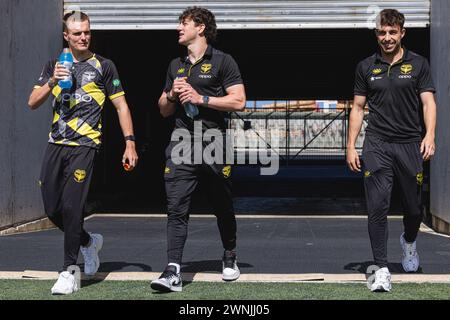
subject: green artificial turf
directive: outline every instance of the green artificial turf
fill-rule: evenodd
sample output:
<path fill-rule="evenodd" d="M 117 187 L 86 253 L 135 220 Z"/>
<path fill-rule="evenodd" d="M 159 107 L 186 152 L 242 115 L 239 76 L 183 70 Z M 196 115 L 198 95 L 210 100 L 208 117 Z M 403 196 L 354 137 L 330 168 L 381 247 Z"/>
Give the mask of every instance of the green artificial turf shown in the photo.
<path fill-rule="evenodd" d="M 25 280 L 0 280 L 0 300 L 59 300 L 93 300 L 182 300 L 186 299 L 193 300 L 294 300 L 298 299 L 305 300 L 349 300 L 360 299 L 367 300 L 380 299 L 395 300 L 399 299 L 410 300 L 450 300 L 450 284 L 394 284 L 391 293 L 371 293 L 364 283 L 354 284 L 295 283 L 219 283 L 201 282 L 185 283 L 181 293 L 158 293 L 151 289 L 148 281 L 117 281 L 83 282 L 81 290 L 71 295 L 65 296 L 52 296 L 49 291 L 55 281 Z"/>

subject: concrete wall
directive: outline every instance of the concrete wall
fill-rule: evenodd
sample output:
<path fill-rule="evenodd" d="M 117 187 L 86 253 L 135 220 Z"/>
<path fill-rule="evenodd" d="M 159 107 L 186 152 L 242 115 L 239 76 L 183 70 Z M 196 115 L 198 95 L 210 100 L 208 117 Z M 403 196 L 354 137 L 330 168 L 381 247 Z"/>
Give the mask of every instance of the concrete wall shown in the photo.
<path fill-rule="evenodd" d="M 432 6 L 431 29 L 431 65 L 434 79 L 437 89 L 437 96 L 438 112 L 436 137 L 437 149 L 436 155 L 431 164 L 431 202 L 430 209 L 432 214 L 435 218 L 435 227 L 441 230 L 448 227 L 443 226 L 442 222 L 450 223 L 450 131 L 449 127 L 450 121 L 450 2 L 447 0 L 432 0 Z"/>
<path fill-rule="evenodd" d="M 38 182 L 41 161 L 50 129 L 51 113 L 51 105 L 49 101 L 36 111 L 28 110 L 27 101 L 34 84 L 37 80 L 45 62 L 52 57 L 57 57 L 62 48 L 62 32 L 61 20 L 63 9 L 63 0 L 0 0 L 0 7 L 0 109 L 0 150 L 1 154 L 0 169 L 0 229 L 12 225 L 30 221 L 44 216 L 41 197 Z"/>

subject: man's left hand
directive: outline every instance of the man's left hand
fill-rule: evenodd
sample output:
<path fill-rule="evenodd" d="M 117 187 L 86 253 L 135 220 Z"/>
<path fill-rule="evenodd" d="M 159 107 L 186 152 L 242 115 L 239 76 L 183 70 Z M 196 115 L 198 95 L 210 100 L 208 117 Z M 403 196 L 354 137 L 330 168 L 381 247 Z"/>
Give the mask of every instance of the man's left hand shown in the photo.
<path fill-rule="evenodd" d="M 434 157 L 435 151 L 435 142 L 433 137 L 425 136 L 421 144 L 420 150 L 423 157 L 424 161 L 426 161 L 430 160 L 433 155 Z"/>
<path fill-rule="evenodd" d="M 135 143 L 130 141 L 127 141 L 127 145 L 124 153 L 122 161 L 123 163 L 127 163 L 132 167 L 136 167 L 136 166 L 138 162 L 138 156 L 135 149 Z"/>
<path fill-rule="evenodd" d="M 195 105 L 201 105 L 203 102 L 202 96 L 198 94 L 196 90 L 188 83 L 185 83 L 183 90 L 183 92 L 179 95 L 179 99 L 182 105 L 183 104 L 189 102 Z"/>

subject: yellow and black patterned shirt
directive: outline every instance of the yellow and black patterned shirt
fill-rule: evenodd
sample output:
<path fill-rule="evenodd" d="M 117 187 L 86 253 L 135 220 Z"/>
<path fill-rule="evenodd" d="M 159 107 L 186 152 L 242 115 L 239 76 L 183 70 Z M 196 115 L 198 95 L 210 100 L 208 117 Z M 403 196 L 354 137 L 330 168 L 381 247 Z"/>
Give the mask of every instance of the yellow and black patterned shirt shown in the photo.
<path fill-rule="evenodd" d="M 111 101 L 125 94 L 120 81 L 117 70 L 113 62 L 98 55 L 94 54 L 91 58 L 73 64 L 72 73 L 72 78 L 73 84 L 71 89 L 62 89 L 58 84 L 52 89 L 53 101 L 53 122 L 51 131 L 49 135 L 49 143 L 73 146 L 85 146 L 95 148 L 99 148 L 101 144 L 102 127 L 101 120 L 101 114 L 107 96 Z M 43 86 L 53 74 L 57 59 L 48 62 L 45 66 L 35 88 Z"/>

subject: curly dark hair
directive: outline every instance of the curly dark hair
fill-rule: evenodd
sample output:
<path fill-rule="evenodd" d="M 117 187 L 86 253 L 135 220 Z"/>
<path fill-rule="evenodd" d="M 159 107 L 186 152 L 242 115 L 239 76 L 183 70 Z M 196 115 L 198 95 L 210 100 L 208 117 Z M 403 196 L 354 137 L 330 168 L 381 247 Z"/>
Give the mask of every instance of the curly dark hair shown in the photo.
<path fill-rule="evenodd" d="M 187 19 L 192 19 L 196 25 L 203 24 L 205 25 L 205 29 L 204 34 L 206 38 L 208 43 L 215 41 L 217 34 L 217 27 L 214 14 L 207 9 L 199 7 L 189 7 L 183 11 L 183 12 L 179 17 L 179 23 Z"/>
<path fill-rule="evenodd" d="M 405 16 L 401 13 L 398 11 L 394 9 L 385 9 L 381 11 L 377 17 L 377 28 L 380 26 L 389 26 L 393 27 L 397 25 L 402 29 L 403 29 L 405 22 Z"/>

